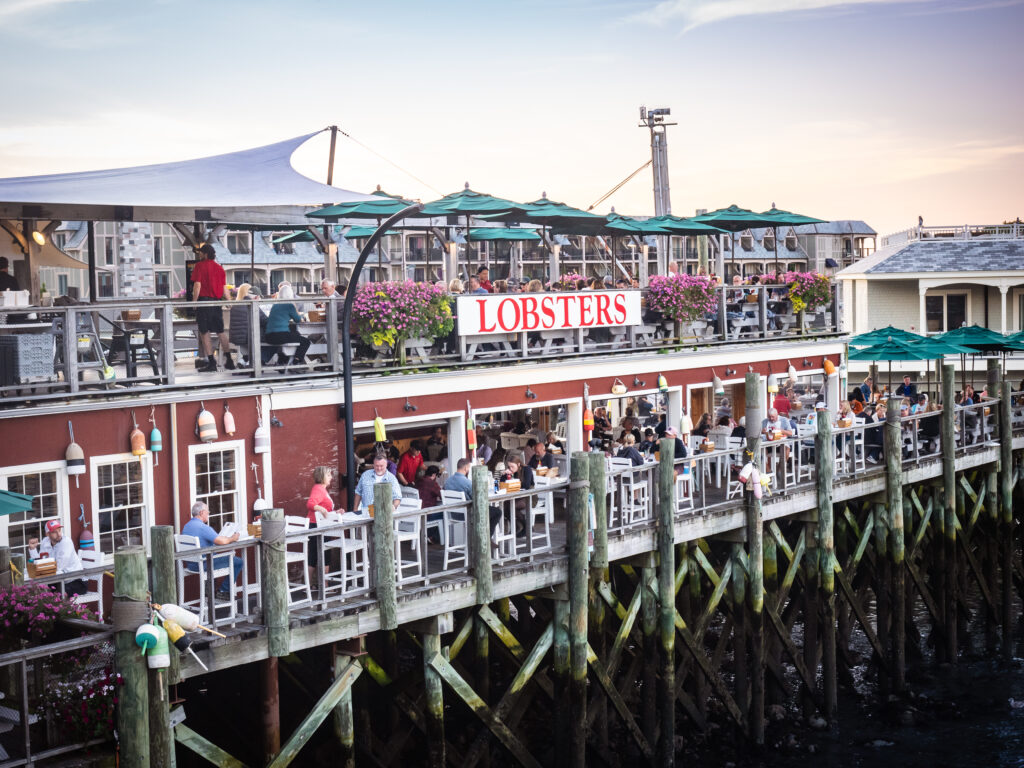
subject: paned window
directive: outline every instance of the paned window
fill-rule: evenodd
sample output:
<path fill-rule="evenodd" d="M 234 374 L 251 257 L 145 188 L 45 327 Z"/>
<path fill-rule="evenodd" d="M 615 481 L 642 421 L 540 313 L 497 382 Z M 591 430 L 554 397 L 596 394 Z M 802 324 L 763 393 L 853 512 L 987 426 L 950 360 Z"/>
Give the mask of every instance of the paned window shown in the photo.
<path fill-rule="evenodd" d="M 210 511 L 209 525 L 219 532 L 228 522 L 245 523 L 248 517 L 244 514 L 244 478 L 242 452 L 242 441 L 232 441 L 225 443 L 217 443 L 207 446 L 192 446 L 191 451 L 191 475 L 193 487 L 193 501 L 204 501 Z"/>
<path fill-rule="evenodd" d="M 95 529 L 94 533 L 97 549 L 109 556 L 118 548 L 127 545 L 146 545 L 148 541 L 148 530 L 151 523 L 150 505 L 151 489 L 151 479 L 147 457 L 128 456 L 98 458 L 94 460 L 92 470 Z"/>
<path fill-rule="evenodd" d="M 67 527 L 67 499 L 66 476 L 63 470 L 63 462 L 52 462 L 47 464 L 8 468 L 0 477 L 0 489 L 34 496 L 31 511 L 14 513 L 0 517 L 0 543 L 10 547 L 13 553 L 19 553 L 28 556 L 28 541 L 33 538 L 42 539 L 45 535 L 45 524 L 50 520 L 58 520 Z"/>

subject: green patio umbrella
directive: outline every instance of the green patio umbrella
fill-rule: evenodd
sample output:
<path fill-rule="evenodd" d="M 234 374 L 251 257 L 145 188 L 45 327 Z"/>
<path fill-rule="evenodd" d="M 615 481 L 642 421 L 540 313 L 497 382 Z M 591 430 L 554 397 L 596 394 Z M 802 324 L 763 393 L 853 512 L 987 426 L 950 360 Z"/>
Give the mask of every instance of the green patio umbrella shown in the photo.
<path fill-rule="evenodd" d="M 869 347 L 849 353 L 848 359 L 852 361 L 868 361 L 875 362 L 888 361 L 889 365 L 888 376 L 888 388 L 891 392 L 891 365 L 893 360 L 900 361 L 927 361 L 932 359 L 933 351 L 917 343 L 912 343 L 889 337 L 884 341 Z"/>
<path fill-rule="evenodd" d="M 497 228 L 483 228 L 479 227 L 470 229 L 468 239 L 472 241 L 538 241 L 542 238 L 536 231 L 531 229 L 496 227 Z"/>
<path fill-rule="evenodd" d="M 773 226 L 777 221 L 766 215 L 757 213 L 751 210 L 741 208 L 733 204 L 726 208 L 718 209 L 709 213 L 693 217 L 693 221 L 711 225 L 717 228 L 731 233 L 732 249 L 732 261 L 735 266 L 735 233 L 751 228 Z"/>
<path fill-rule="evenodd" d="M 0 490 L 0 516 L 23 512 L 31 511 L 34 498 L 33 496 L 4 490 Z"/>
<path fill-rule="evenodd" d="M 775 270 L 777 274 L 779 270 L 778 255 L 778 245 L 777 230 L 778 226 L 793 226 L 822 223 L 827 223 L 826 221 L 776 208 L 773 202 L 772 208 L 762 214 L 765 217 L 772 219 L 774 223 L 772 224 L 775 262 Z"/>
<path fill-rule="evenodd" d="M 970 325 L 950 330 L 936 337 L 941 340 L 970 348 L 972 356 L 972 382 L 974 373 L 973 369 L 977 354 L 995 352 L 1003 355 L 1003 360 L 1005 365 L 1005 352 L 1024 350 L 1024 343 L 1013 340 L 996 331 L 977 325 Z M 962 355 L 962 387 L 966 388 L 966 355 Z"/>
<path fill-rule="evenodd" d="M 343 236 L 345 239 L 359 239 L 371 237 L 376 231 L 376 227 L 366 226 L 352 226 Z M 383 234 L 388 235 L 396 235 L 401 234 L 395 230 L 388 230 Z"/>
<path fill-rule="evenodd" d="M 719 234 L 723 231 L 714 226 L 699 222 L 692 218 L 679 217 L 667 214 L 646 219 L 647 222 L 661 228 L 670 234 L 679 235 L 706 235 Z"/>
<path fill-rule="evenodd" d="M 373 200 L 357 201 L 330 206 L 307 213 L 307 216 L 335 222 L 342 218 L 355 219 L 375 219 L 379 228 L 382 221 L 411 205 L 413 201 L 385 193 L 378 187 L 372 194 L 378 198 Z M 379 241 L 377 246 L 378 260 L 378 269 L 382 271 L 382 245 Z"/>
<path fill-rule="evenodd" d="M 273 238 L 271 242 L 275 244 L 291 242 L 308 242 L 314 239 L 312 234 L 307 230 L 300 230 L 275 238 Z"/>
<path fill-rule="evenodd" d="M 891 326 L 870 331 L 852 337 L 848 343 L 852 346 L 871 346 L 885 341 L 890 338 L 901 340 L 907 340 L 918 341 L 926 338 L 915 333 Z"/>

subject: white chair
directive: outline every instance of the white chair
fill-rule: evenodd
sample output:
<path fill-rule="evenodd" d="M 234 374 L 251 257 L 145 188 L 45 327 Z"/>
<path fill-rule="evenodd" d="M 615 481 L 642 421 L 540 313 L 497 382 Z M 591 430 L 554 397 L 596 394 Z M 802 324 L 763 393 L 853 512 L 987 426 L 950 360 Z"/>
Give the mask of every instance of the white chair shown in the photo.
<path fill-rule="evenodd" d="M 550 548 L 551 544 L 549 519 L 552 504 L 551 493 L 530 497 L 530 507 L 528 515 L 528 535 L 531 551 L 541 548 Z M 538 525 L 541 529 L 538 533 Z M 539 480 L 547 478 L 536 478 Z"/>
<path fill-rule="evenodd" d="M 337 570 L 329 567 L 325 575 L 325 591 L 338 589 L 344 595 L 369 588 L 369 565 L 368 526 L 351 526 L 324 535 L 324 546 L 325 556 L 330 549 L 340 552 L 339 563 Z M 328 523 L 365 521 L 368 517 L 355 513 L 329 513 Z"/>
<path fill-rule="evenodd" d="M 468 507 L 463 509 L 447 510 L 443 512 L 442 530 L 443 536 L 441 540 L 444 546 L 443 559 L 443 569 L 448 570 L 451 560 L 461 560 L 464 566 L 467 562 L 468 522 Z M 446 506 L 454 504 L 463 504 L 467 502 L 464 494 L 459 491 L 442 490 L 442 504 Z"/>
<path fill-rule="evenodd" d="M 74 597 L 74 602 L 78 604 L 96 603 L 97 614 L 102 620 L 103 612 L 103 591 L 102 574 L 84 577 L 88 584 L 88 591 Z M 84 569 L 89 569 L 104 566 L 104 553 L 94 550 L 79 550 L 78 555 Z"/>
<path fill-rule="evenodd" d="M 676 502 L 675 506 L 675 510 L 677 514 L 685 511 L 692 510 L 694 505 L 693 498 L 693 473 L 688 460 L 682 467 L 680 473 L 676 476 L 675 487 Z"/>
<path fill-rule="evenodd" d="M 309 575 L 309 562 L 308 553 L 311 542 L 309 537 L 301 537 L 286 542 L 285 562 L 288 572 L 289 606 L 312 602 L 312 596 Z M 285 531 L 287 535 L 309 530 L 309 518 L 304 516 L 285 516 Z M 298 570 L 301 575 L 300 579 L 293 580 L 290 567 L 295 564 L 300 564 Z M 297 592 L 300 599 L 294 599 Z"/>
<path fill-rule="evenodd" d="M 178 560 L 178 585 L 179 605 L 199 613 L 201 623 L 206 624 L 210 622 L 206 592 L 207 574 L 206 567 L 207 557 L 203 555 L 198 537 L 182 534 L 175 534 L 176 552 L 195 551 L 195 554 Z M 226 567 L 214 568 L 212 574 L 216 590 L 216 582 L 225 576 L 229 587 L 229 597 L 225 600 L 219 599 L 215 590 L 214 597 L 214 613 L 227 609 L 229 619 L 234 619 L 236 615 L 236 591 L 239 589 L 234 580 L 231 553 L 216 555 L 214 559 L 227 558 Z M 198 598 L 194 600 L 185 600 L 185 578 L 189 575 L 196 575 L 198 582 Z"/>
<path fill-rule="evenodd" d="M 411 486 L 404 486 L 401 488 L 402 498 L 405 499 L 420 499 L 419 492 L 415 487 Z"/>
<path fill-rule="evenodd" d="M 422 565 L 421 554 L 419 550 L 420 530 L 422 515 L 416 515 L 394 520 L 394 543 L 397 583 L 402 584 L 422 578 Z M 422 505 L 421 499 L 403 498 L 395 512 L 399 514 L 421 509 Z M 414 556 L 408 560 L 404 558 L 402 552 L 402 544 L 408 544 Z M 406 570 L 412 572 L 407 575 Z"/>

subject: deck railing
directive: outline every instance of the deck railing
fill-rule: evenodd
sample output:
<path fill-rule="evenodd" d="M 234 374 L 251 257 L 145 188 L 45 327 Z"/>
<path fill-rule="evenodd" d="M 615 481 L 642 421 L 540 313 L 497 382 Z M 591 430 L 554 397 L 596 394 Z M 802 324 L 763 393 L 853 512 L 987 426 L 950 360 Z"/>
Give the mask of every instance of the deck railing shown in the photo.
<path fill-rule="evenodd" d="M 259 299 L 230 302 L 104 302 L 99 304 L 0 311 L 0 345 L 18 348 L 0 370 L 0 407 L 101 395 L 127 395 L 208 385 L 225 386 L 335 376 L 341 372 L 340 301 L 316 301 Z M 511 334 L 459 335 L 457 329 L 443 339 L 405 339 L 405 366 L 399 365 L 395 349 L 385 346 L 369 346 L 354 338 L 353 373 L 358 376 L 400 371 L 433 371 L 568 358 L 823 337 L 839 332 L 838 292 L 833 284 L 830 303 L 814 312 L 794 313 L 783 286 L 719 287 L 715 311 L 691 323 L 672 323 L 646 310 L 640 325 L 596 329 L 542 330 Z M 226 328 L 219 345 L 232 351 L 232 376 L 197 373 L 192 363 L 199 348 L 195 310 L 221 308 Z M 268 343 L 261 329 L 272 305 L 286 303 L 319 313 L 295 326 L 309 341 L 310 368 L 291 359 L 295 347 Z"/>
<path fill-rule="evenodd" d="M 918 226 L 910 228 L 887 235 L 881 238 L 881 245 L 884 247 L 917 240 L 952 239 L 968 240 L 972 239 L 995 240 L 1018 239 L 1024 237 L 1024 223 L 1018 222 L 1012 222 L 1007 224 L 985 225 Z"/>

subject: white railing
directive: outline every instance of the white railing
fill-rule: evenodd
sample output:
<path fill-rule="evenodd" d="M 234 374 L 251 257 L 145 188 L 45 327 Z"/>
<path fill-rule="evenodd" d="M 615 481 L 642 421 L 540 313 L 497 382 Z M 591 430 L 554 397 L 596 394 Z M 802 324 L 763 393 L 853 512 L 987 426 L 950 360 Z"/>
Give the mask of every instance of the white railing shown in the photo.
<path fill-rule="evenodd" d="M 1019 239 L 1024 238 L 1024 223 L 1017 222 L 1006 224 L 982 225 L 923 226 L 910 228 L 887 235 L 881 238 L 882 247 L 918 240 L 941 239 L 951 239 L 970 240 L 974 239 L 993 240 Z"/>

